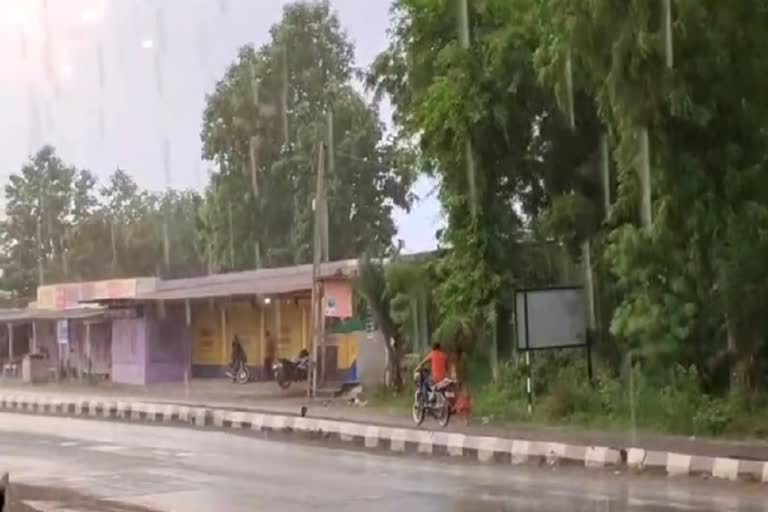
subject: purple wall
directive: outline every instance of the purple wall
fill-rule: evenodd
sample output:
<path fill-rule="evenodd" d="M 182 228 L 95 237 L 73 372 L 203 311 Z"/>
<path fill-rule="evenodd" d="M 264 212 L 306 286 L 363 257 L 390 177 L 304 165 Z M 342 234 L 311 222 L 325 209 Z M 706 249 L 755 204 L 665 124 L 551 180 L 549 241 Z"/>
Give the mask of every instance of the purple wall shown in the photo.
<path fill-rule="evenodd" d="M 148 321 L 148 355 L 146 377 L 146 383 L 167 382 L 176 382 L 183 381 L 185 372 L 190 368 L 192 339 L 192 330 L 186 323 L 185 308 L 181 305 L 167 305 L 165 314 L 162 318 L 153 311 Z"/>
<path fill-rule="evenodd" d="M 112 375 L 112 382 L 142 385 L 146 384 L 147 350 L 147 322 L 145 318 L 136 318 L 134 319 L 116 319 L 112 321 Z"/>
<path fill-rule="evenodd" d="M 164 317 L 160 316 L 154 308 L 146 307 L 144 317 L 133 319 L 115 319 L 112 323 L 112 382 L 142 385 L 163 382 L 180 382 L 184 380 L 185 371 L 190 368 L 192 330 L 186 323 L 185 311 L 183 305 L 167 305 Z"/>

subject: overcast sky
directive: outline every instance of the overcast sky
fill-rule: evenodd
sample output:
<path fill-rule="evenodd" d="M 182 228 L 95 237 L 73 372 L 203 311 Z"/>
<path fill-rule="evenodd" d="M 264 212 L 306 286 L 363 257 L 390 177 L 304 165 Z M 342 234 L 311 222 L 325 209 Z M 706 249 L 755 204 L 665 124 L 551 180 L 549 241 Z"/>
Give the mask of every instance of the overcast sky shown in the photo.
<path fill-rule="evenodd" d="M 232 61 L 239 47 L 250 42 L 258 46 L 268 41 L 268 28 L 279 20 L 286 0 L 48 0 L 49 47 L 46 51 L 44 0 L 0 0 L 0 44 L 5 69 L 0 80 L 0 172 L 4 177 L 17 170 L 30 153 L 45 143 L 54 144 L 63 160 L 91 170 L 99 177 L 105 177 L 118 166 L 130 172 L 141 185 L 159 191 L 169 184 L 173 188 L 203 188 L 207 179 L 207 164 L 201 160 L 199 135 L 205 96 Z M 390 0 L 331 0 L 355 45 L 357 65 L 366 67 L 386 45 Z M 422 179 L 414 190 L 422 199 L 409 214 L 397 212 L 399 235 L 410 252 L 435 247 L 434 233 L 442 222 L 433 183 Z M 161 47 L 166 46 L 159 63 L 162 89 L 159 93 L 155 57 Z M 165 139 L 169 147 L 169 173 L 165 173 Z M 390 112 L 381 113 L 386 123 Z"/>

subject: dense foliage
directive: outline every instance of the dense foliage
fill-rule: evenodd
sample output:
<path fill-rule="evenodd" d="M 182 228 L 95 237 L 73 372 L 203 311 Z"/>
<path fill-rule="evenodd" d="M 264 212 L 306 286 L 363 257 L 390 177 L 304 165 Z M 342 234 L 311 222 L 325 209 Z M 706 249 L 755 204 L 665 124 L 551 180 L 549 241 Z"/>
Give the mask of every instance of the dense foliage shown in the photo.
<path fill-rule="evenodd" d="M 448 224 L 439 241 L 446 250 L 436 269 L 441 278 L 434 296 L 446 321 L 473 324 L 478 333 L 495 314 L 495 308 L 528 273 L 520 247 L 535 219 L 543 214 L 554 197 L 575 194 L 599 202 L 599 183 L 590 171 L 599 134 L 596 115 L 589 107 L 589 101 L 580 97 L 576 107 L 584 128 L 572 132 L 558 106 L 554 92 L 539 82 L 532 57 L 538 41 L 528 26 L 529 19 L 517 19 L 525 2 L 505 0 L 473 1 L 470 19 L 472 42 L 468 49 L 460 45 L 455 2 L 395 1 L 391 45 L 374 63 L 367 83 L 381 95 L 387 94 L 393 103 L 402 141 L 418 140 L 423 167 L 440 179 L 440 199 Z M 466 152 L 467 141 L 472 147 L 471 154 Z"/>
<path fill-rule="evenodd" d="M 52 147 L 46 145 L 28 160 L 18 173 L 11 174 L 5 190 L 6 215 L 0 227 L 2 250 L 2 289 L 22 298 L 34 298 L 37 284 L 46 283 L 132 276 L 179 276 L 201 273 L 202 261 L 195 249 L 197 211 L 201 201 L 196 193 L 171 191 L 161 195 L 141 190 L 125 170 L 117 169 L 101 188 L 92 172 L 68 165 L 59 158 Z"/>
<path fill-rule="evenodd" d="M 739 410 L 755 410 L 764 395 L 768 364 L 768 156 L 768 105 L 767 8 L 742 0 L 394 0 L 390 43 L 364 75 L 368 89 L 394 106 L 395 136 L 387 138 L 375 108 L 358 89 L 353 61 L 354 48 L 327 1 L 289 4 L 264 47 L 244 47 L 206 100 L 201 136 L 204 155 L 217 167 L 202 199 L 191 193 L 149 194 L 118 169 L 100 190 L 92 173 L 66 165 L 47 146 L 29 160 L 7 185 L 7 215 L 2 230 L 4 286 L 29 296 L 40 277 L 50 280 L 134 274 L 181 273 L 306 262 L 311 259 L 316 178 L 321 164 L 327 172 L 329 259 L 392 254 L 393 208 L 411 205 L 410 187 L 418 171 L 434 177 L 447 226 L 439 235 L 440 252 L 427 262 L 365 260 L 358 288 L 387 337 L 391 361 L 422 345 L 426 326 L 440 338 L 477 346 L 496 332 L 516 287 L 583 280 L 561 256 L 582 263 L 591 256 L 598 340 L 598 392 L 585 397 L 572 386 L 542 388 L 544 415 L 566 419 L 599 408 L 626 420 L 626 380 L 637 373 L 638 393 L 667 408 L 661 421 L 669 431 L 718 433 Z M 520 399 L 521 369 L 505 364 L 486 395 L 506 405 Z M 583 369 L 572 359 L 555 356 L 539 361 L 537 370 L 569 385 Z M 686 424 L 672 424 L 683 408 Z"/>
<path fill-rule="evenodd" d="M 440 241 L 448 249 L 441 263 L 446 276 L 434 294 L 446 317 L 465 316 L 483 321 L 490 305 L 504 300 L 504 292 L 527 282 L 529 269 L 519 264 L 522 244 L 532 239 L 555 237 L 580 258 L 583 241 L 590 241 L 597 282 L 599 317 L 618 356 L 610 361 L 617 372 L 630 348 L 646 370 L 668 381 L 670 367 L 692 368 L 697 385 L 710 392 L 749 391 L 754 399 L 764 387 L 768 297 L 768 174 L 766 167 L 767 59 L 761 49 L 768 48 L 767 13 L 753 2 L 671 1 L 671 39 L 666 31 L 664 2 L 653 0 L 475 0 L 468 2 L 470 45 L 461 45 L 460 1 L 395 0 L 391 44 L 374 64 L 368 84 L 392 99 L 402 140 L 418 140 L 423 166 L 441 180 L 440 199 L 449 224 Z M 611 174 L 607 189 L 601 188 L 601 135 L 606 136 Z M 651 173 L 645 197 L 642 188 L 646 155 Z M 468 172 L 477 189 L 474 198 Z"/>
<path fill-rule="evenodd" d="M 272 28 L 270 41 L 259 49 L 245 46 L 207 99 L 201 135 L 205 157 L 215 162 L 218 169 L 207 189 L 203 236 L 212 267 L 230 269 L 251 268 L 255 265 L 306 263 L 311 259 L 313 234 L 313 200 L 315 196 L 319 144 L 325 144 L 326 193 L 328 200 L 329 259 L 355 258 L 367 250 L 379 255 L 390 249 L 396 230 L 392 217 L 393 207 L 408 208 L 411 200 L 409 193 L 413 175 L 402 153 L 386 140 L 377 112 L 354 87 L 353 46 L 327 2 L 299 2 L 286 6 L 282 20 Z"/>

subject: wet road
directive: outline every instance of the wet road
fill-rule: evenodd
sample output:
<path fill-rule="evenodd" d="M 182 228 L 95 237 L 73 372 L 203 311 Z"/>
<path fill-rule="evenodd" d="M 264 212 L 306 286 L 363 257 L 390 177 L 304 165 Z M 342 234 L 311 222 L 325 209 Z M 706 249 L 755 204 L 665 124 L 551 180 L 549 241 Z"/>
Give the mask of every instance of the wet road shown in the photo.
<path fill-rule="evenodd" d="M 461 465 L 442 460 L 413 459 L 241 437 L 228 433 L 0 413 L 0 466 L 9 469 L 15 482 L 71 490 L 77 493 L 156 510 L 193 512 L 286 511 L 370 511 L 412 510 L 421 512 L 570 511 L 764 511 L 768 512 L 768 489 L 760 485 L 628 477 L 607 472 L 504 466 Z M 75 510 L 46 496 L 48 503 L 31 503 L 40 510 Z"/>

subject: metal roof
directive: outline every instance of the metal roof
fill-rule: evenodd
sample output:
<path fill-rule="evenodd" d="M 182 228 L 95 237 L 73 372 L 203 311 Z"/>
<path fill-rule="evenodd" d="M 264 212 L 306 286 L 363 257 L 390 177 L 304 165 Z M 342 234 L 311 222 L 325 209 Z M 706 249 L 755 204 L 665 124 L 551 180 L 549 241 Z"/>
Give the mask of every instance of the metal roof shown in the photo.
<path fill-rule="evenodd" d="M 159 282 L 155 291 L 139 294 L 132 300 L 137 301 L 154 301 L 163 300 L 167 301 L 242 296 L 263 296 L 287 294 L 312 290 L 312 265 L 300 265 L 291 267 L 283 267 L 213 275 L 204 277 L 168 280 Z M 318 275 L 320 279 L 327 280 L 335 277 L 348 278 L 356 273 L 358 266 L 357 260 L 344 260 L 321 264 Z"/>
<path fill-rule="evenodd" d="M 104 315 L 105 308 L 89 307 L 83 307 L 81 308 L 76 308 L 57 310 L 32 308 L 20 309 L 0 309 L 0 323 L 28 322 L 35 320 L 72 320 L 94 318 Z"/>

